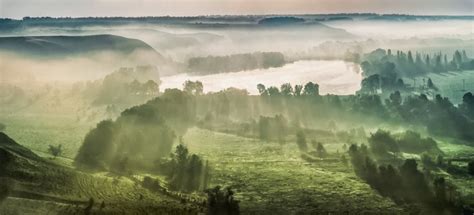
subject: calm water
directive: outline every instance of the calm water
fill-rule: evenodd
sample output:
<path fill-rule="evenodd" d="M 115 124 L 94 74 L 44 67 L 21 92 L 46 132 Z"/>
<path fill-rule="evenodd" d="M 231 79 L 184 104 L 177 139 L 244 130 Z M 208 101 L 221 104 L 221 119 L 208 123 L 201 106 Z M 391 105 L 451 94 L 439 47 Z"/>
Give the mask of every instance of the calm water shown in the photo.
<path fill-rule="evenodd" d="M 279 86 L 284 83 L 299 84 L 303 84 L 311 81 L 320 85 L 320 90 L 321 94 L 337 94 L 342 95 L 353 94 L 360 89 L 360 83 L 362 79 L 360 68 L 357 64 L 340 61 L 312 61 L 298 61 L 279 68 L 261 69 L 231 73 L 226 73 L 201 76 L 192 76 L 185 74 L 163 77 L 161 78 L 162 82 L 161 89 L 172 88 L 182 88 L 183 83 L 187 80 L 197 81 L 198 80 L 203 83 L 205 92 L 215 91 L 219 91 L 230 87 L 234 87 L 247 90 L 252 94 L 258 94 L 257 84 L 261 83 L 267 86 Z"/>

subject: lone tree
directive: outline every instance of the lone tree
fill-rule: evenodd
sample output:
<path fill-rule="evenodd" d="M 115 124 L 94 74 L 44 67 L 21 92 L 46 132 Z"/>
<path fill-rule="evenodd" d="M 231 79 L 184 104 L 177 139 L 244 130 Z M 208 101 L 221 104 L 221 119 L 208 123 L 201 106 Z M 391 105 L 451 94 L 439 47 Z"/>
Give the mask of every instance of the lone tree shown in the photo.
<path fill-rule="evenodd" d="M 320 142 L 318 142 L 316 149 L 317 153 L 319 157 L 325 157 L 327 153 L 327 152 L 322 143 Z"/>
<path fill-rule="evenodd" d="M 49 145 L 48 151 L 52 154 L 51 155 L 55 156 L 53 157 L 55 158 L 61 154 L 62 152 L 62 145 L 60 144 L 56 145 L 58 146 Z"/>
<path fill-rule="evenodd" d="M 304 87 L 303 91 L 303 95 L 310 96 L 319 96 L 319 85 L 312 82 L 308 82 Z"/>
<path fill-rule="evenodd" d="M 296 134 L 296 142 L 298 146 L 301 151 L 307 151 L 307 146 L 306 137 L 303 131 L 301 130 L 299 130 Z"/>

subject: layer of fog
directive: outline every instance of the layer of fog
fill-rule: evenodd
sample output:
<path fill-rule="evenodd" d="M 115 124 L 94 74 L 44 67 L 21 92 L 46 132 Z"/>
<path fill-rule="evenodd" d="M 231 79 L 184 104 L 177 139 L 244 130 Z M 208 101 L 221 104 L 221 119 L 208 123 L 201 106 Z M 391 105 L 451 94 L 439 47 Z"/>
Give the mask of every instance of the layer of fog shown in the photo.
<path fill-rule="evenodd" d="M 382 39 L 405 39 L 417 37 L 418 38 L 433 38 L 437 37 L 465 39 L 472 39 L 474 35 L 474 21 L 470 20 L 452 20 L 424 21 L 420 20 L 414 21 L 391 21 L 369 20 L 357 20 L 355 21 L 342 21 L 324 22 L 326 25 L 337 28 L 341 28 L 353 34 L 363 38 Z"/>
<path fill-rule="evenodd" d="M 209 28 L 156 25 L 151 24 L 143 25 L 68 27 L 27 27 L 11 33 L 0 33 L 0 36 L 80 35 L 111 34 L 142 40 L 166 57 L 168 62 L 182 62 L 166 68 L 158 63 L 151 64 L 157 67 L 161 77 L 165 80 L 162 87 L 180 87 L 186 79 L 204 81 L 205 91 L 215 91 L 232 86 L 247 89 L 252 93 L 256 93 L 256 84 L 261 82 L 267 85 L 279 85 L 285 82 L 299 83 L 313 81 L 321 85 L 321 93 L 337 93 L 348 94 L 357 91 L 360 80 L 360 74 L 355 78 L 346 74 L 357 74 L 348 71 L 347 64 L 340 61 L 322 63 L 317 61 L 309 62 L 298 62 L 281 68 L 197 77 L 182 74 L 169 77 L 163 77 L 169 74 L 177 74 L 183 72 L 188 58 L 199 56 L 217 56 L 260 51 L 274 51 L 283 53 L 289 61 L 324 59 L 345 59 L 347 52 L 362 54 L 370 52 L 377 48 L 388 48 L 406 50 L 434 52 L 452 52 L 456 49 L 465 49 L 470 56 L 474 55 L 473 22 L 466 20 L 416 21 L 376 21 L 358 20 L 356 21 L 339 21 L 323 22 L 330 27 L 286 28 L 263 29 L 251 28 Z M 154 61 L 149 59 L 145 63 L 127 58 L 119 57 L 107 52 L 95 55 L 83 56 L 66 56 L 62 59 L 52 60 L 37 60 L 22 56 L 0 56 L 0 78 L 2 82 L 11 81 L 17 82 L 28 81 L 62 81 L 69 82 L 100 79 L 121 67 L 133 67 Z M 341 75 L 341 79 L 322 78 L 328 70 L 328 77 L 334 74 Z"/>
<path fill-rule="evenodd" d="M 207 27 L 203 28 L 195 27 L 152 25 L 126 25 L 122 26 L 105 26 L 83 27 L 34 27 L 14 32 L 3 36 L 23 36 L 80 35 L 111 34 L 141 40 L 147 43 L 164 56 L 178 62 L 184 62 L 190 57 L 214 55 L 226 55 L 261 51 L 262 52 L 297 52 L 303 49 L 317 45 L 325 41 L 334 40 L 343 40 L 354 39 L 354 37 L 342 29 L 338 29 L 320 25 L 300 27 L 280 28 L 260 28 L 256 27 L 246 28 L 242 27 L 230 28 L 215 28 Z"/>
<path fill-rule="evenodd" d="M 310 81 L 320 84 L 320 92 L 323 94 L 335 94 L 342 95 L 353 94 L 360 89 L 360 85 L 362 78 L 358 64 L 341 61 L 298 61 L 279 68 L 261 69 L 231 73 L 200 76 L 191 76 L 187 74 L 182 74 L 164 77 L 161 78 L 162 84 L 160 87 L 161 89 L 170 88 L 182 88 L 183 83 L 187 80 L 198 81 L 202 82 L 204 86 L 204 92 L 219 91 L 231 87 L 242 89 L 246 89 L 251 94 L 257 94 L 257 84 L 261 83 L 267 86 L 279 86 L 284 83 L 299 84 L 304 84 Z"/>
<path fill-rule="evenodd" d="M 63 58 L 38 58 L 29 56 L 19 55 L 8 53 L 0 53 L 0 84 L 5 83 L 17 83 L 21 84 L 34 83 L 55 82 L 72 83 L 78 81 L 96 80 L 101 79 L 108 74 L 122 67 L 134 67 L 138 65 L 148 65 L 155 60 L 149 58 L 148 53 L 137 51 L 135 53 L 125 56 L 120 54 L 108 52 L 92 53 L 85 55 L 66 56 Z M 160 74 L 170 73 L 170 70 L 176 70 L 168 65 L 160 65 Z"/>

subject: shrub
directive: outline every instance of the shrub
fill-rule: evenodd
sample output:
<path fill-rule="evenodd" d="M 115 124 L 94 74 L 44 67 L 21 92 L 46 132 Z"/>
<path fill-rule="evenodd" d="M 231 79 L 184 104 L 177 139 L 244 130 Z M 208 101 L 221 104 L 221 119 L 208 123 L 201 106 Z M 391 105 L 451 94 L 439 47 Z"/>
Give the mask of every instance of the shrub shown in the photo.
<path fill-rule="evenodd" d="M 239 203 L 238 201 L 234 199 L 234 193 L 231 188 L 228 187 L 222 190 L 220 186 L 216 186 L 215 188 L 209 189 L 205 191 L 208 197 L 207 204 L 208 202 L 208 213 L 211 215 L 236 215 L 240 214 Z"/>
<path fill-rule="evenodd" d="M 471 160 L 468 164 L 468 172 L 470 175 L 474 175 L 474 159 L 472 162 Z"/>

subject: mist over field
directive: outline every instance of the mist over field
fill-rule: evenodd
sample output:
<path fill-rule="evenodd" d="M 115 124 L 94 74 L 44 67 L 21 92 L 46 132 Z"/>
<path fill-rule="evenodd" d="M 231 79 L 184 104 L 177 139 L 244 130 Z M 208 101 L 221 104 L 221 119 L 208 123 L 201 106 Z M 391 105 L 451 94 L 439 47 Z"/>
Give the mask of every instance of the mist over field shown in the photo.
<path fill-rule="evenodd" d="M 88 17 L 78 18 L 26 17 L 22 19 L 0 18 L 0 214 L 356 214 L 472 214 L 474 209 L 474 55 L 474 16 L 411 15 L 360 13 L 276 15 L 242 15 L 135 17 Z"/>

